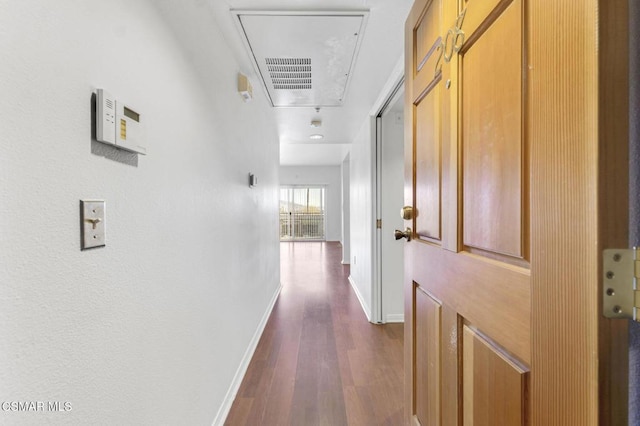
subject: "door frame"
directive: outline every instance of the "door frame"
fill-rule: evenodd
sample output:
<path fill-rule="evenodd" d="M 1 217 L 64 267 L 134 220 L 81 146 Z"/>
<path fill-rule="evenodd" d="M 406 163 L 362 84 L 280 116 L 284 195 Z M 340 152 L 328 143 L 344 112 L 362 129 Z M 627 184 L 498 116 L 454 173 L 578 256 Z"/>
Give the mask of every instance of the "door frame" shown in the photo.
<path fill-rule="evenodd" d="M 382 198 L 381 193 L 382 178 L 381 167 L 382 163 L 381 152 L 382 146 L 381 117 L 385 110 L 391 103 L 395 95 L 404 85 L 404 57 L 402 56 L 395 66 L 372 109 L 369 115 L 375 121 L 374 130 L 371 141 L 372 145 L 371 157 L 372 171 L 372 212 L 373 222 L 372 227 L 373 231 L 372 264 L 371 303 L 370 322 L 380 324 L 386 323 L 382 310 L 383 302 L 381 275 L 382 261 L 382 234 L 381 229 L 377 228 L 377 219 L 380 219 Z"/>
<path fill-rule="evenodd" d="M 389 322 L 384 312 L 384 284 L 382 281 L 382 271 L 387 259 L 384 255 L 383 250 L 383 242 L 384 232 L 391 232 L 385 226 L 382 220 L 383 195 L 384 177 L 382 172 L 383 168 L 383 130 L 382 126 L 383 116 L 389 109 L 397 99 L 396 98 L 400 92 L 404 93 L 404 73 L 389 93 L 384 103 L 379 110 L 376 116 L 375 131 L 375 149 L 374 153 L 375 157 L 374 178 L 375 182 L 374 199 L 376 224 L 374 240 L 373 277 L 374 281 L 372 295 L 372 313 L 372 317 L 377 316 L 377 323 L 385 323 Z M 378 227 L 378 219 L 383 223 Z M 403 270 L 403 265 L 399 265 L 399 269 Z M 399 142 L 404 144 L 404 139 Z M 403 250 L 400 246 L 398 250 Z"/>

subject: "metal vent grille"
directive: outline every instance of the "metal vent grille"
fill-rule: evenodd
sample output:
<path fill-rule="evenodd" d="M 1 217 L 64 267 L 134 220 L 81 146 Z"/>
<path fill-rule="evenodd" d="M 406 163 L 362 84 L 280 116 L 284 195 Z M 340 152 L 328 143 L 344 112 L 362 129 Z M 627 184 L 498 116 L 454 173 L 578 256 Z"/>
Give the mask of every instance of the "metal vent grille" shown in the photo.
<path fill-rule="evenodd" d="M 311 58 L 265 58 L 266 63 L 272 83 L 273 88 L 277 90 L 308 90 L 312 89 L 311 71 Z"/>

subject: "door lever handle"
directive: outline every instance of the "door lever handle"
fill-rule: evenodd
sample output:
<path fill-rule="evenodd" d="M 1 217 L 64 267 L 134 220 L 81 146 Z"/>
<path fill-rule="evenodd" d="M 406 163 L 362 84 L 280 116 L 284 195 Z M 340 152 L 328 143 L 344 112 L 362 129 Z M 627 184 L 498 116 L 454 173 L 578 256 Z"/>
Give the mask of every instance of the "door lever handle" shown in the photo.
<path fill-rule="evenodd" d="M 406 230 L 405 231 L 395 230 L 394 233 L 395 239 L 398 240 L 402 238 L 406 238 L 408 240 L 406 241 L 411 241 L 412 232 L 411 228 L 406 228 Z"/>

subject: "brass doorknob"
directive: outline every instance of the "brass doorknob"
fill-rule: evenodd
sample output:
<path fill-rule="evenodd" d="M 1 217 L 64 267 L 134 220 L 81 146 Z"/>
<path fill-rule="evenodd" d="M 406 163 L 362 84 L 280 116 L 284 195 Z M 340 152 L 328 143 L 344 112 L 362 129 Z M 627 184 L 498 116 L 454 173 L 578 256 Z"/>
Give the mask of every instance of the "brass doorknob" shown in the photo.
<path fill-rule="evenodd" d="M 412 220 L 414 216 L 413 213 L 413 207 L 409 206 L 404 206 L 401 210 L 401 215 L 402 219 L 407 220 Z"/>
<path fill-rule="evenodd" d="M 406 228 L 406 230 L 405 231 L 395 230 L 394 233 L 395 239 L 398 240 L 402 238 L 406 238 L 408 242 L 412 240 L 411 239 L 412 232 L 411 228 Z"/>

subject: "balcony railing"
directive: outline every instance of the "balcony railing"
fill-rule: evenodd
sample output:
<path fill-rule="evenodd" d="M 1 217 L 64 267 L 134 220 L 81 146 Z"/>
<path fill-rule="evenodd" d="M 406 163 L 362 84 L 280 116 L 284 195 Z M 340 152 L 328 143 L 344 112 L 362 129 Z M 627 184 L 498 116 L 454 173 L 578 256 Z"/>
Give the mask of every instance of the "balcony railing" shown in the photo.
<path fill-rule="evenodd" d="M 324 213 L 298 213 L 280 212 L 280 240 L 298 239 L 305 240 L 322 240 L 325 238 L 324 229 Z"/>

